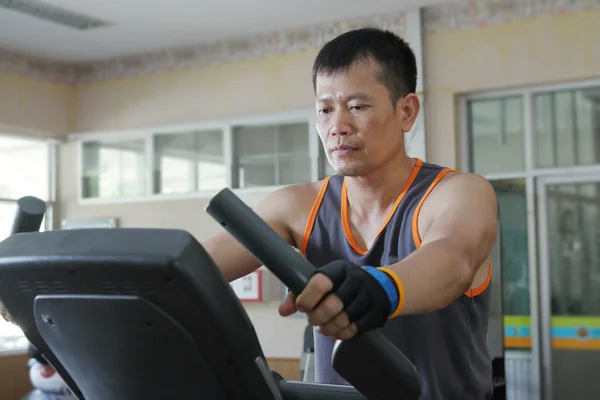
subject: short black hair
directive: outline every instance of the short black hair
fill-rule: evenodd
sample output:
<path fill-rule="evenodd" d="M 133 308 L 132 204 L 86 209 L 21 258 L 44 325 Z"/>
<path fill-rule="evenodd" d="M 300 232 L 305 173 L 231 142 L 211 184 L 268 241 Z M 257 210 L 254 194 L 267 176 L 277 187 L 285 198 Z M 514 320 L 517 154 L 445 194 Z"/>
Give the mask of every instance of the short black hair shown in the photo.
<path fill-rule="evenodd" d="M 319 52 L 314 62 L 312 71 L 313 89 L 316 90 L 316 80 L 318 74 L 330 74 L 347 71 L 354 62 L 374 60 L 382 67 L 377 77 L 378 81 L 388 88 L 393 106 L 402 97 L 416 91 L 417 73 L 417 68 L 415 55 L 408 43 L 393 32 L 373 27 L 365 27 L 349 31 L 338 36 L 325 44 Z"/>

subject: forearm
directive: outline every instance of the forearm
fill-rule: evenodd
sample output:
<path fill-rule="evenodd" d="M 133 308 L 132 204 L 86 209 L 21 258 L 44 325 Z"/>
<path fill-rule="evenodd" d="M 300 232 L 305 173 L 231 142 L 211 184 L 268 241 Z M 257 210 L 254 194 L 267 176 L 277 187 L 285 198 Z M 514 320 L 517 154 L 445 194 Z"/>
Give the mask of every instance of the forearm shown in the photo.
<path fill-rule="evenodd" d="M 441 239 L 423 245 L 403 260 L 387 267 L 394 271 L 402 283 L 404 291 L 403 296 L 404 302 L 400 315 L 421 314 L 441 309 L 447 306 L 470 288 L 476 272 L 478 260 L 468 256 L 462 247 L 458 246 L 450 239 Z"/>
<path fill-rule="evenodd" d="M 236 240 L 228 232 L 222 232 L 214 237 L 202 242 L 202 245 L 211 257 L 227 281 L 230 282 L 242 277 L 252 272 L 260 267 L 260 262 L 251 254 Z"/>

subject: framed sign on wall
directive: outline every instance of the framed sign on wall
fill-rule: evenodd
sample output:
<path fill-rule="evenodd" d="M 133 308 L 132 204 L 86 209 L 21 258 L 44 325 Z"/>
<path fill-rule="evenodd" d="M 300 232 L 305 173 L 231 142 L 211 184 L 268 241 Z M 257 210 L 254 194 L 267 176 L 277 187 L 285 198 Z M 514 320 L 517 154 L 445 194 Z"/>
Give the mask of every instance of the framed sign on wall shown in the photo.
<path fill-rule="evenodd" d="M 245 302 L 262 302 L 263 300 L 262 280 L 263 270 L 256 270 L 256 271 L 229 283 L 240 301 Z"/>
<path fill-rule="evenodd" d="M 280 288 L 279 282 L 271 272 L 265 268 L 261 268 L 243 277 L 231 282 L 230 285 L 238 298 L 242 302 L 264 302 L 276 300 L 279 300 Z"/>

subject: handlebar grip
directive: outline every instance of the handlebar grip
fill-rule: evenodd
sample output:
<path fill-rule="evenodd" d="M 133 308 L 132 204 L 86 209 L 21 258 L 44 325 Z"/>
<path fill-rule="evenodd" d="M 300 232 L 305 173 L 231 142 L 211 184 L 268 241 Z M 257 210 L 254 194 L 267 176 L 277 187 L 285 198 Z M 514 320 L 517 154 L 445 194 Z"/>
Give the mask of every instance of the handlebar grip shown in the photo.
<path fill-rule="evenodd" d="M 30 196 L 26 196 L 17 200 L 17 211 L 13 223 L 11 231 L 11 235 L 22 233 L 39 231 L 47 208 L 46 203 L 37 197 Z"/>
<path fill-rule="evenodd" d="M 271 228 L 229 189 L 224 189 L 211 199 L 205 210 L 275 275 L 281 281 L 295 294 L 300 294 L 312 276 L 316 273 L 317 269 L 300 255 L 280 236 Z"/>

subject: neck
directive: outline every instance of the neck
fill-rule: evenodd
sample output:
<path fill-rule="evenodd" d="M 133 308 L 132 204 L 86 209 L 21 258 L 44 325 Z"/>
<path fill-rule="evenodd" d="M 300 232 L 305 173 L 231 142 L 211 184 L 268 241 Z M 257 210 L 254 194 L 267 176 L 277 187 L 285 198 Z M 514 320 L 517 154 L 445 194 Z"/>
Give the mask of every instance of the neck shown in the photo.
<path fill-rule="evenodd" d="M 353 213 L 360 215 L 372 214 L 373 212 L 380 213 L 386 213 L 399 196 L 415 165 L 416 160 L 403 154 L 402 156 L 391 160 L 379 167 L 360 177 L 345 177 L 348 201 Z"/>

